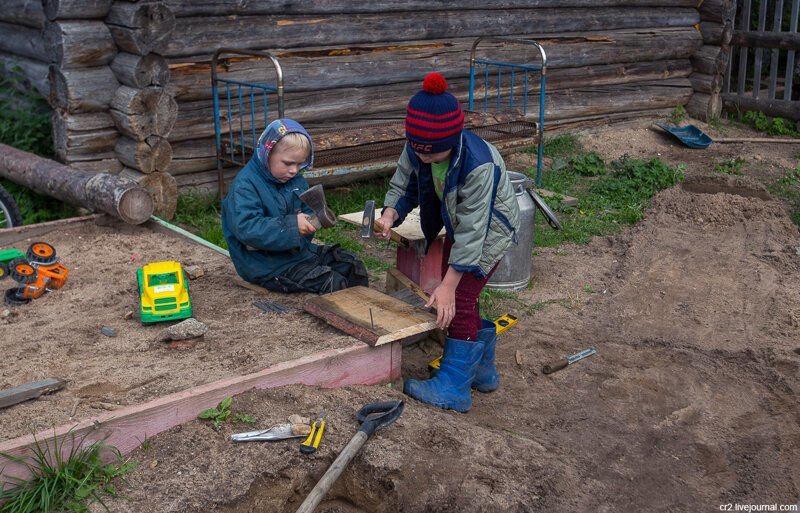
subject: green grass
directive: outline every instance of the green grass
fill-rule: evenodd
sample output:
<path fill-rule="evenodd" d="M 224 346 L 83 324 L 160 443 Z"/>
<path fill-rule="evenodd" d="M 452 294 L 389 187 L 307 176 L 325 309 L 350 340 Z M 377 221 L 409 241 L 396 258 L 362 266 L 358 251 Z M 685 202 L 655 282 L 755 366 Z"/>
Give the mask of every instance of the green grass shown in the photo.
<path fill-rule="evenodd" d="M 788 170 L 782 177 L 767 186 L 769 192 L 774 196 L 785 200 L 791 206 L 791 219 L 794 224 L 800 226 L 800 165 L 792 170 Z"/>
<path fill-rule="evenodd" d="M 737 115 L 732 113 L 728 115 L 732 119 L 743 123 L 754 128 L 759 131 L 772 135 L 786 136 L 800 138 L 800 133 L 796 129 L 793 121 L 788 121 L 778 117 L 772 118 L 766 116 L 763 112 L 748 111 L 743 114 Z"/>
<path fill-rule="evenodd" d="M 678 125 L 687 119 L 687 113 L 683 105 L 677 105 L 671 113 L 669 120 L 673 125 Z"/>
<path fill-rule="evenodd" d="M 0 64 L 0 143 L 47 158 L 53 158 L 54 152 L 50 119 L 50 109 L 45 99 L 17 78 L 18 74 L 15 68 L 9 69 Z M 76 208 L 52 198 L 38 194 L 27 188 L 5 179 L 0 179 L 0 183 L 15 199 L 22 215 L 24 224 L 30 224 L 75 216 L 78 212 Z"/>
<path fill-rule="evenodd" d="M 573 134 L 562 134 L 552 137 L 545 137 L 543 148 L 543 155 L 555 159 L 562 158 L 567 159 L 582 150 L 578 137 Z M 532 152 L 537 149 L 533 147 L 529 150 Z"/>
<path fill-rule="evenodd" d="M 192 193 L 179 195 L 174 222 L 188 229 L 200 237 L 221 247 L 227 249 L 227 244 L 224 238 L 221 225 L 221 216 L 219 203 L 215 194 L 203 194 Z"/>
<path fill-rule="evenodd" d="M 99 442 L 79 448 L 84 439 L 76 439 L 74 432 L 61 441 L 56 437 L 43 441 L 36 440 L 33 447 L 33 460 L 29 461 L 5 454 L 0 454 L 4 459 L 27 466 L 32 478 L 18 481 L 10 486 L 6 485 L 0 491 L 0 513 L 38 513 L 61 512 L 84 513 L 90 511 L 89 506 L 97 501 L 108 511 L 103 499 L 110 496 L 117 496 L 117 491 L 111 480 L 123 476 L 132 470 L 136 464 L 129 460 L 125 460 L 117 449 Z M 106 454 L 111 454 L 114 461 L 106 464 L 101 458 Z M 73 445 L 67 453 L 63 445 L 68 438 Z"/>
<path fill-rule="evenodd" d="M 660 190 L 673 186 L 684 178 L 684 169 L 682 165 L 671 167 L 656 158 L 646 161 L 625 157 L 606 166 L 603 174 L 599 174 L 602 160 L 585 154 L 573 156 L 568 164 L 557 167 L 559 161 L 554 161 L 552 167 L 543 171 L 543 188 L 559 194 L 572 196 L 578 199 L 577 207 L 568 207 L 557 199 L 548 199 L 548 204 L 555 210 L 564 230 L 556 231 L 551 229 L 542 215 L 537 214 L 536 220 L 534 247 L 557 246 L 566 242 L 585 244 L 593 237 L 616 233 L 624 226 L 636 223 L 642 218 L 651 198 Z M 580 163 L 593 162 L 590 174 L 585 168 L 575 166 L 576 162 Z"/>
<path fill-rule="evenodd" d="M 741 158 L 737 157 L 737 158 L 720 162 L 714 164 L 714 171 L 719 173 L 731 175 L 743 175 L 742 169 L 747 162 L 747 161 Z"/>

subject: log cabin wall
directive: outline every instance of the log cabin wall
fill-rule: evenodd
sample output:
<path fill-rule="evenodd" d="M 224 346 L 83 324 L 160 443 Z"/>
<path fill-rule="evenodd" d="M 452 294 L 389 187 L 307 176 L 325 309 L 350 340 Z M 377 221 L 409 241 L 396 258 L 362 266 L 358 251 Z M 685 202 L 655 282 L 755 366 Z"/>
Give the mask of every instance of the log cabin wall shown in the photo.
<path fill-rule="evenodd" d="M 145 175 L 169 174 L 181 186 L 214 185 L 216 166 L 209 62 L 214 51 L 221 47 L 270 51 L 279 58 L 286 80 L 286 113 L 317 133 L 361 123 L 402 120 L 405 104 L 428 72 L 439 71 L 447 77 L 452 91 L 467 105 L 469 46 L 481 35 L 530 37 L 539 41 L 549 55 L 545 128 L 645 116 L 660 116 L 691 100 L 694 83 L 704 80 L 693 65 L 707 38 L 695 0 L 496 0 L 489 9 L 482 0 L 429 0 L 354 2 L 323 0 L 170 0 L 139 2 L 114 0 L 18 0 L 6 0 L 14 5 L 0 13 L 0 62 L 16 62 L 35 88 L 49 95 L 55 110 L 53 123 L 62 161 L 86 168 L 121 171 L 141 179 Z M 240 58 L 223 63 L 221 75 L 266 84 L 275 82 L 273 72 L 263 63 Z M 487 45 L 484 56 L 516 62 L 535 58 L 522 47 Z M 536 94 L 538 85 L 531 81 L 531 93 Z M 536 118 L 537 104 L 527 114 Z"/>

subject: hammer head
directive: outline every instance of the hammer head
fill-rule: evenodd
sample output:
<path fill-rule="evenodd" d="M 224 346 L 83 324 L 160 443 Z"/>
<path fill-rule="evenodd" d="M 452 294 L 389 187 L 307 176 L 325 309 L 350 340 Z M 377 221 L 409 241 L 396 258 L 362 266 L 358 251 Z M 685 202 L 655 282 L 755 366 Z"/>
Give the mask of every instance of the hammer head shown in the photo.
<path fill-rule="evenodd" d="M 314 215 L 309 216 L 309 222 L 318 229 L 324 227 L 331 227 L 335 225 L 337 221 L 336 215 L 327 206 L 322 184 L 317 184 L 299 195 L 299 198 L 310 208 L 314 211 Z"/>
<path fill-rule="evenodd" d="M 372 238 L 373 236 L 374 223 L 375 201 L 373 200 L 367 200 L 365 204 L 362 220 L 361 230 L 360 235 L 363 238 Z"/>

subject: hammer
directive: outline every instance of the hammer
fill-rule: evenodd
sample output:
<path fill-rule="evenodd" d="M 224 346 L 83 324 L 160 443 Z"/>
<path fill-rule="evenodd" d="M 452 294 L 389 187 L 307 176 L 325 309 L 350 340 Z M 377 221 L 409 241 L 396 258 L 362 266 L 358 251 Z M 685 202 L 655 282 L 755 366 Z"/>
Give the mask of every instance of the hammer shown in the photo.
<path fill-rule="evenodd" d="M 360 234 L 362 238 L 373 238 L 375 233 L 381 233 L 384 228 L 380 220 L 375 220 L 375 200 L 367 200 L 365 204 L 362 220 L 361 230 Z M 391 240 L 405 247 L 409 247 L 409 243 L 408 239 L 398 234 L 394 230 L 390 230 L 390 240 Z"/>
<path fill-rule="evenodd" d="M 337 222 L 337 218 L 335 214 L 327 205 L 322 185 L 318 184 L 298 195 L 299 199 L 305 203 L 310 208 L 314 211 L 313 215 L 307 216 L 308 221 L 317 229 L 324 227 L 326 228 L 334 226 Z"/>

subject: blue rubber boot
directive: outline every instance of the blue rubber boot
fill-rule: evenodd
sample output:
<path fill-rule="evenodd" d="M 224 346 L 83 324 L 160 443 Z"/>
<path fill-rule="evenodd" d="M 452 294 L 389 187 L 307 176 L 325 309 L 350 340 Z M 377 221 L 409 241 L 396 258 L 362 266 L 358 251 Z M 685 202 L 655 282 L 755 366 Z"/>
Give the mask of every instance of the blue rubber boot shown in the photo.
<path fill-rule="evenodd" d="M 483 344 L 483 353 L 477 368 L 475 378 L 471 386 L 480 392 L 491 392 L 497 389 L 499 385 L 499 376 L 496 369 L 495 362 L 495 351 L 497 338 L 496 327 L 494 323 L 488 320 L 482 319 L 482 328 L 478 331 L 477 338 L 479 342 Z"/>
<path fill-rule="evenodd" d="M 480 343 L 450 338 L 446 338 L 444 350 L 440 368 L 434 377 L 425 381 L 415 380 L 407 380 L 404 384 L 404 393 L 418 400 L 443 409 L 450 409 L 461 412 L 467 412 L 471 407 L 471 385 L 483 349 Z"/>

